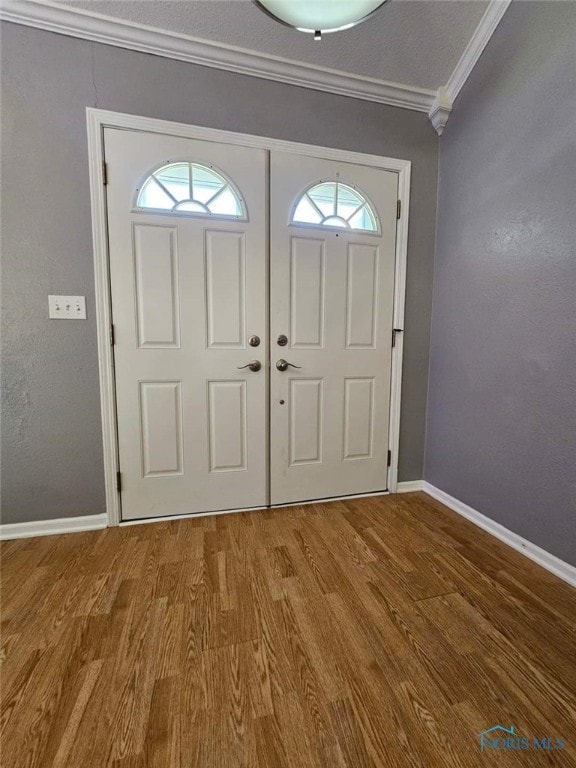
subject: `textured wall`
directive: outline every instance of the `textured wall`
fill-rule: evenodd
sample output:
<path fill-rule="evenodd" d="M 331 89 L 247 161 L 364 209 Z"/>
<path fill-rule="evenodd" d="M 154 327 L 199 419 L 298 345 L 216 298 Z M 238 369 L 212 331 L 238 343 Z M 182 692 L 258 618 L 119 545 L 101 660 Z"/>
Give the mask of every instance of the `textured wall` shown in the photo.
<path fill-rule="evenodd" d="M 105 46 L 6 23 L 2 25 L 2 195 L 4 411 L 3 420 L 3 522 L 10 523 L 104 512 L 104 497 L 92 259 L 85 107 L 89 106 L 273 137 L 409 159 L 413 162 L 412 203 L 409 249 L 402 424 L 399 480 L 418 479 L 422 476 L 437 178 L 437 139 L 425 115 L 251 78 Z M 88 322 L 48 321 L 46 296 L 50 293 L 87 295 Z"/>
<path fill-rule="evenodd" d="M 439 190 L 425 471 L 426 480 L 557 556 L 576 565 L 576 2 L 516 2 L 510 7 L 459 98 L 441 142 Z"/>

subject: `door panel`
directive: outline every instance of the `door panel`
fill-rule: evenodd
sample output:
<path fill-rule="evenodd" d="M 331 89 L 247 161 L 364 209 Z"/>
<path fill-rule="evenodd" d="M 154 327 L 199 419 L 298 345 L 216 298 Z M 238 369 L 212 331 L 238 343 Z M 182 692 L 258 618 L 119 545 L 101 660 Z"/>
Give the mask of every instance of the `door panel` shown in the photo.
<path fill-rule="evenodd" d="M 374 422 L 374 378 L 345 378 L 344 383 L 344 445 L 343 456 L 345 460 L 350 459 L 371 458 Z"/>
<path fill-rule="evenodd" d="M 378 247 L 352 243 L 348 245 L 346 285 L 347 289 L 346 310 L 346 348 L 375 348 L 376 318 L 377 299 L 376 292 L 377 283 Z"/>
<path fill-rule="evenodd" d="M 139 348 L 180 347 L 180 324 L 177 241 L 176 229 L 172 227 L 134 224 L 133 231 L 135 280 L 136 284 L 135 293 L 138 333 Z"/>
<path fill-rule="evenodd" d="M 156 382 L 139 382 L 142 444 L 142 472 L 144 478 L 160 475 L 174 474 L 181 475 L 183 470 L 182 455 L 182 421 L 181 382 Z"/>
<path fill-rule="evenodd" d="M 324 294 L 325 244 L 322 240 L 309 238 L 293 237 L 291 241 L 290 310 L 291 347 L 322 347 L 324 324 Z"/>
<path fill-rule="evenodd" d="M 290 417 L 289 447 L 290 465 L 317 463 L 322 461 L 323 401 L 323 379 L 290 379 L 290 403 L 289 407 Z"/>
<path fill-rule="evenodd" d="M 236 347 L 245 348 L 246 311 L 245 296 L 245 246 L 243 233 L 206 231 L 206 260 L 205 277 L 206 281 L 208 344 L 209 348 L 217 347 L 226 348 Z"/>
<path fill-rule="evenodd" d="M 267 175 L 265 151 L 139 132 L 105 129 L 105 153 L 110 177 L 107 189 L 112 311 L 115 332 L 114 352 L 120 469 L 122 474 L 122 520 L 265 505 L 267 501 L 267 256 Z M 199 216 L 183 215 L 173 210 L 146 210 L 136 205 L 136 194 L 152 170 L 181 161 L 197 163 L 232 180 L 248 215 L 230 220 L 205 212 Z M 149 198 L 166 207 L 178 202 L 182 184 L 175 170 L 166 192 L 152 179 Z M 219 213 L 227 207 L 229 191 L 211 196 L 206 187 L 200 193 L 213 198 L 212 208 Z M 243 367 L 254 358 L 263 363 L 258 373 Z M 256 350 L 246 340 L 255 333 L 262 341 Z M 190 192 L 197 182 L 190 178 Z"/>
<path fill-rule="evenodd" d="M 208 381 L 209 440 L 210 472 L 225 472 L 241 470 L 246 470 L 246 436 L 247 432 L 246 415 L 246 381 Z"/>
<path fill-rule="evenodd" d="M 270 210 L 270 289 L 271 377 L 270 424 L 271 504 L 386 490 L 396 224 L 397 174 L 368 167 L 273 151 L 271 155 Z M 372 214 L 363 217 L 336 197 L 333 210 L 318 197 L 298 204 L 306 190 L 321 182 L 328 186 L 345 183 L 349 201 L 363 193 L 372 205 Z M 293 211 L 326 218 L 329 225 L 290 222 Z M 297 366 L 280 372 L 274 363 L 281 358 Z M 374 232 L 352 230 L 342 222 L 346 218 Z M 288 345 L 279 346 L 276 339 L 282 334 L 288 336 Z"/>

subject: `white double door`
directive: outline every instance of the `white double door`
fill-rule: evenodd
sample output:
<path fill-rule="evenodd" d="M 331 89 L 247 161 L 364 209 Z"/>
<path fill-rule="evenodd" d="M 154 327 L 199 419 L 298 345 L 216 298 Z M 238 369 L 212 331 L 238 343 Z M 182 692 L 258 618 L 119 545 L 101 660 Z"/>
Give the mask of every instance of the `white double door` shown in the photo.
<path fill-rule="evenodd" d="M 387 477 L 397 184 L 397 174 L 365 166 L 305 156 L 127 130 L 105 129 L 110 274 L 122 519 L 134 519 L 250 507 L 386 490 Z M 197 177 L 206 169 L 216 171 L 239 201 L 233 216 L 224 206 L 202 212 L 195 203 L 174 204 L 174 210 L 142 206 L 139 192 L 154 171 L 172 164 L 192 164 Z M 295 207 L 307 189 L 324 182 L 337 182 L 361 191 L 372 204 L 374 232 L 356 231 L 341 221 L 292 223 Z"/>

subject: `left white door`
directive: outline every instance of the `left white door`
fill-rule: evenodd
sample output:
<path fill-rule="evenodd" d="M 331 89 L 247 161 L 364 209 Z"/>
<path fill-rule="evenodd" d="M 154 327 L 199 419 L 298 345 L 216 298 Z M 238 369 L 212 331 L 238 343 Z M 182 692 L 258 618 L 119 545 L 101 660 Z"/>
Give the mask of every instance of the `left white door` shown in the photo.
<path fill-rule="evenodd" d="M 261 150 L 127 130 L 106 129 L 104 139 L 108 175 L 107 202 L 119 458 L 122 488 L 121 503 L 123 520 L 258 506 L 267 504 L 267 383 L 266 230 L 267 210 L 266 153 Z M 244 367 L 254 360 L 261 364 L 259 371 Z"/>

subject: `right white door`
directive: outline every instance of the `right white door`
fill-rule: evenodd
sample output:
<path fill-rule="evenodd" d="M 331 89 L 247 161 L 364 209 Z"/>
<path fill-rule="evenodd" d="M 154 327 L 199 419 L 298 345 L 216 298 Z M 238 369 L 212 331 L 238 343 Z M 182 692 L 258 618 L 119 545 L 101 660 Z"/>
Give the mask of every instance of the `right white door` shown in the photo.
<path fill-rule="evenodd" d="M 306 500 L 379 491 L 387 489 L 391 365 L 398 174 L 370 167 L 279 152 L 271 153 L 270 219 L 270 328 L 271 334 L 270 481 L 271 503 L 275 505 Z"/>

